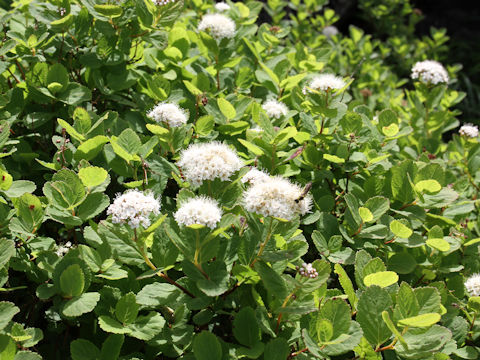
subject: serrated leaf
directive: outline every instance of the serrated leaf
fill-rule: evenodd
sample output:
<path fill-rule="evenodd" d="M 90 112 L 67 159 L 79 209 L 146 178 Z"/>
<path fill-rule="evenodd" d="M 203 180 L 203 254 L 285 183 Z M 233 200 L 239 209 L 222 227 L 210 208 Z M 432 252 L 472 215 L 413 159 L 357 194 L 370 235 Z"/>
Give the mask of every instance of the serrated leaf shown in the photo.
<path fill-rule="evenodd" d="M 363 221 L 364 222 L 369 222 L 373 220 L 373 218 L 374 218 L 372 213 L 368 208 L 364 207 L 359 207 L 358 212 L 359 210 L 359 214 Z"/>
<path fill-rule="evenodd" d="M 92 311 L 100 299 L 100 294 L 96 292 L 91 292 L 89 293 L 85 293 L 71 299 L 65 303 L 62 310 L 62 314 L 68 317 L 77 317 L 84 314 Z"/>
<path fill-rule="evenodd" d="M 117 318 L 121 323 L 125 324 L 129 324 L 134 322 L 137 317 L 140 308 L 136 301 L 136 297 L 134 293 L 130 292 L 125 295 L 121 298 L 119 300 L 116 305 L 115 310 L 115 314 Z"/>
<path fill-rule="evenodd" d="M 91 188 L 100 185 L 106 181 L 108 177 L 108 172 L 104 168 L 93 166 L 85 167 L 79 170 L 78 175 L 84 186 Z"/>
<path fill-rule="evenodd" d="M 397 220 L 393 220 L 390 224 L 390 229 L 394 235 L 400 238 L 403 238 L 408 239 L 413 233 L 413 232 L 409 227 L 405 225 L 401 222 Z"/>
<path fill-rule="evenodd" d="M 105 315 L 103 315 L 98 318 L 98 321 L 100 328 L 106 332 L 117 334 L 127 334 L 131 332 L 132 330 L 128 328 L 123 326 L 122 324 L 110 317 Z"/>

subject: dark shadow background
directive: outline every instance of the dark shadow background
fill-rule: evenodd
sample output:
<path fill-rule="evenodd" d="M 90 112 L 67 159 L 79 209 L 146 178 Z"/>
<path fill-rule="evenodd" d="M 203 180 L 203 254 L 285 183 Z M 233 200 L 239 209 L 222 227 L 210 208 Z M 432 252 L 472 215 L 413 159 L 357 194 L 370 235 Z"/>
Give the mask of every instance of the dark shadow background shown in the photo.
<path fill-rule="evenodd" d="M 459 90 L 465 91 L 468 95 L 458 106 L 463 113 L 460 117 L 461 122 L 473 122 L 480 125 L 480 5 L 479 1 L 451 0 L 411 0 L 412 6 L 421 10 L 424 18 L 416 26 L 416 36 L 430 35 L 430 27 L 447 28 L 447 35 L 451 38 L 447 44 L 449 50 L 446 63 L 451 64 L 462 64 L 463 68 L 459 75 L 458 83 L 454 86 Z M 375 27 L 362 16 L 362 12 L 358 9 L 358 0 L 330 0 L 329 7 L 333 8 L 340 16 L 340 21 L 336 24 L 342 33 L 348 32 L 348 26 L 352 24 L 364 29 L 368 33 L 378 36 Z"/>

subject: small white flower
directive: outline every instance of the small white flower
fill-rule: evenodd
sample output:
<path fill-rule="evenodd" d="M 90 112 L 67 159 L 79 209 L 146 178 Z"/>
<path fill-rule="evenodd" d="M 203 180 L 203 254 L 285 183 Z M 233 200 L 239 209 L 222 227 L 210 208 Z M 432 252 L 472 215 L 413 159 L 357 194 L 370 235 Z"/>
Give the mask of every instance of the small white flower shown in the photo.
<path fill-rule="evenodd" d="M 153 0 L 154 4 L 160 6 L 167 5 L 168 3 L 172 3 L 176 1 L 174 0 Z"/>
<path fill-rule="evenodd" d="M 227 3 L 223 2 L 219 2 L 215 4 L 215 9 L 220 12 L 226 11 L 230 10 L 230 6 Z"/>
<path fill-rule="evenodd" d="M 225 144 L 218 142 L 210 142 L 208 143 L 199 143 L 190 145 L 187 149 L 181 152 L 180 159 L 177 164 L 182 170 L 185 177 L 194 187 L 199 187 L 204 180 L 212 180 L 219 178 L 224 181 L 228 181 L 230 177 L 244 165 L 242 161 L 237 155 L 235 151 L 230 148 Z"/>
<path fill-rule="evenodd" d="M 72 243 L 69 241 L 68 240 L 65 244 L 58 246 L 56 251 L 55 252 L 59 257 L 63 257 L 66 253 L 68 253 L 71 248 L 72 248 Z"/>
<path fill-rule="evenodd" d="M 302 266 L 298 267 L 297 265 L 297 270 L 298 270 L 301 276 L 309 278 L 316 278 L 318 275 L 318 273 L 311 263 L 303 263 Z"/>
<path fill-rule="evenodd" d="M 327 26 L 322 29 L 322 34 L 327 37 L 329 38 L 338 34 L 339 31 L 338 31 L 337 27 L 333 26 Z"/>
<path fill-rule="evenodd" d="M 181 108 L 177 104 L 171 103 L 161 103 L 157 105 L 151 110 L 147 114 L 147 116 L 157 122 L 161 122 L 165 123 L 170 127 L 179 127 L 185 124 L 188 119 L 188 115 L 187 111 Z"/>
<path fill-rule="evenodd" d="M 267 101 L 261 106 L 266 113 L 268 117 L 278 119 L 282 116 L 284 116 L 287 114 L 288 110 L 287 106 L 281 102 L 272 99 Z"/>
<path fill-rule="evenodd" d="M 312 200 L 311 196 L 308 194 L 304 196 L 304 192 L 301 187 L 280 176 L 276 176 L 253 184 L 244 192 L 243 201 L 244 206 L 247 211 L 256 213 L 265 216 L 271 216 L 291 220 L 298 214 L 305 214 L 310 211 Z"/>
<path fill-rule="evenodd" d="M 236 28 L 235 22 L 228 17 L 224 15 L 220 14 L 208 14 L 204 15 L 198 26 L 198 31 L 205 31 L 209 30 L 211 35 L 216 39 L 220 40 L 224 38 L 230 38 L 234 37 Z"/>
<path fill-rule="evenodd" d="M 244 183 L 248 183 L 251 185 L 258 182 L 267 181 L 271 178 L 270 177 L 269 175 L 263 171 L 259 170 L 256 168 L 252 168 L 242 177 L 241 182 Z"/>
<path fill-rule="evenodd" d="M 411 76 L 412 79 L 418 79 L 425 83 L 433 84 L 444 83 L 448 83 L 449 77 L 447 72 L 443 65 L 436 61 L 428 60 L 418 62 L 413 66 Z"/>
<path fill-rule="evenodd" d="M 474 138 L 478 137 L 479 133 L 479 130 L 477 126 L 470 123 L 466 123 L 460 128 L 459 133 L 464 136 L 472 138 Z"/>
<path fill-rule="evenodd" d="M 308 85 L 308 86 L 303 88 L 303 92 L 306 96 L 307 92 L 312 92 L 307 88 L 310 88 L 319 91 L 324 91 L 342 89 L 346 84 L 344 80 L 340 77 L 336 76 L 332 74 L 321 74 L 313 79 Z"/>
<path fill-rule="evenodd" d="M 198 196 L 200 197 L 191 198 L 182 203 L 177 211 L 174 215 L 176 222 L 180 225 L 191 226 L 189 225 L 198 224 L 206 226 L 212 229 L 214 229 L 221 218 L 222 212 L 218 204 L 214 199 L 204 196 Z"/>
<path fill-rule="evenodd" d="M 469 277 L 465 282 L 465 286 L 470 296 L 480 296 L 480 274 L 476 273 Z"/>
<path fill-rule="evenodd" d="M 126 223 L 133 228 L 137 228 L 141 225 L 146 228 L 150 225 L 150 214 L 158 215 L 160 210 L 160 202 L 151 194 L 144 194 L 143 192 L 136 190 L 127 190 L 123 195 L 118 195 L 114 201 L 107 210 L 107 215 L 112 215 L 112 223 Z"/>

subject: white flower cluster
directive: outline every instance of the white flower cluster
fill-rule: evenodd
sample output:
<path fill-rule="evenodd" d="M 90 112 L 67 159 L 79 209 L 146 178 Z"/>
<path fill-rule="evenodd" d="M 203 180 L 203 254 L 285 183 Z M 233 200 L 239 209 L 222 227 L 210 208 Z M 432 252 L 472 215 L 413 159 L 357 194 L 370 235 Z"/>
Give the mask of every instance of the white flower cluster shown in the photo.
<path fill-rule="evenodd" d="M 462 126 L 461 127 L 459 131 L 460 134 L 467 137 L 474 138 L 478 137 L 479 133 L 479 131 L 478 127 L 470 123 L 467 123 Z"/>
<path fill-rule="evenodd" d="M 68 253 L 71 248 L 72 248 L 72 243 L 69 241 L 68 240 L 65 244 L 58 246 L 56 251 L 55 252 L 59 257 L 63 257 L 66 253 Z"/>
<path fill-rule="evenodd" d="M 112 215 L 112 223 L 126 223 L 133 228 L 137 228 L 141 225 L 146 228 L 151 224 L 149 217 L 151 214 L 158 215 L 160 210 L 160 202 L 151 194 L 144 194 L 143 192 L 136 190 L 130 190 L 121 195 L 118 195 L 112 204 L 107 208 L 107 215 Z"/>
<path fill-rule="evenodd" d="M 157 122 L 161 122 L 165 123 L 170 127 L 179 127 L 187 123 L 188 117 L 188 112 L 180 107 L 176 104 L 172 103 L 161 103 L 157 105 L 151 110 L 147 114 L 147 116 Z"/>
<path fill-rule="evenodd" d="M 259 170 L 256 168 L 252 168 L 242 177 L 241 182 L 244 183 L 248 183 L 252 185 L 259 182 L 267 181 L 271 178 L 268 174 L 263 171 Z"/>
<path fill-rule="evenodd" d="M 227 3 L 223 2 L 219 2 L 215 4 L 215 9 L 220 12 L 226 11 L 230 10 L 230 6 Z"/>
<path fill-rule="evenodd" d="M 287 114 L 288 110 L 287 106 L 281 102 L 272 99 L 267 101 L 261 106 L 266 113 L 269 118 L 273 118 L 278 119 L 282 116 L 284 116 Z"/>
<path fill-rule="evenodd" d="M 191 198 L 182 203 L 177 211 L 174 215 L 176 222 L 180 225 L 191 226 L 189 225 L 198 224 L 206 226 L 212 229 L 214 229 L 221 218 L 222 212 L 218 204 L 214 199 L 204 196 L 198 196 L 200 197 Z"/>
<path fill-rule="evenodd" d="M 449 77 L 447 72 L 443 65 L 436 61 L 428 60 L 418 62 L 413 66 L 411 76 L 412 79 L 418 79 L 425 83 L 433 84 L 444 83 L 448 83 Z"/>
<path fill-rule="evenodd" d="M 174 0 L 153 0 L 154 4 L 160 6 L 167 5 L 168 3 L 172 3 L 176 1 Z"/>
<path fill-rule="evenodd" d="M 480 296 L 480 274 L 478 273 L 474 274 L 468 278 L 465 282 L 465 286 L 470 296 Z"/>
<path fill-rule="evenodd" d="M 209 30 L 211 34 L 215 39 L 220 40 L 224 38 L 232 38 L 235 34 L 236 26 L 233 20 L 226 16 L 221 14 L 205 14 L 197 27 L 199 31 L 205 31 Z"/>
<path fill-rule="evenodd" d="M 327 37 L 329 38 L 338 34 L 339 32 L 337 28 L 338 27 L 332 26 L 327 26 L 322 29 L 322 34 Z"/>
<path fill-rule="evenodd" d="M 313 79 L 308 85 L 308 86 L 303 88 L 303 94 L 307 95 L 307 92 L 311 92 L 310 89 L 313 89 L 317 91 L 324 91 L 342 89 L 346 84 L 344 80 L 340 77 L 336 76 L 332 74 L 321 74 Z"/>
<path fill-rule="evenodd" d="M 204 180 L 212 180 L 219 178 L 224 181 L 228 180 L 230 176 L 240 169 L 243 165 L 242 161 L 237 155 L 235 151 L 231 149 L 225 144 L 218 142 L 210 142 L 208 143 L 199 143 L 190 145 L 187 149 L 181 152 L 180 159 L 177 164 L 183 171 L 184 177 L 195 187 L 199 187 Z"/>
<path fill-rule="evenodd" d="M 317 270 L 313 267 L 311 263 L 303 263 L 299 268 L 297 265 L 297 270 L 298 270 L 301 276 L 309 278 L 315 278 L 319 275 L 318 274 Z"/>
<path fill-rule="evenodd" d="M 271 216 L 291 220 L 298 214 L 304 215 L 310 210 L 312 203 L 312 199 L 309 194 L 305 194 L 301 187 L 280 176 L 277 176 L 255 182 L 244 192 L 243 202 L 246 210 L 252 212 L 265 216 Z"/>

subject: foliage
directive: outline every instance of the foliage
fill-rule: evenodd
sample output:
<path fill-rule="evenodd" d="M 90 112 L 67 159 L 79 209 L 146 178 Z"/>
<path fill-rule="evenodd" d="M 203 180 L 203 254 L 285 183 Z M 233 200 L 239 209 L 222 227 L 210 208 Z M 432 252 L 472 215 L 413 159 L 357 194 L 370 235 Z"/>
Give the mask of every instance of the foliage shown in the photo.
<path fill-rule="evenodd" d="M 405 78 L 415 61 L 442 56 L 448 39 L 444 31 L 432 29 L 432 36 L 416 40 L 410 28 L 398 25 L 399 34 L 380 40 L 351 25 L 347 33 L 326 37 L 320 31 L 339 19 L 323 0 L 228 3 L 231 9 L 225 12 L 236 23 L 236 36 L 219 40 L 196 28 L 204 14 L 215 11 L 210 2 L 177 0 L 161 6 L 146 0 L 99 3 L 92 0 L 18 0 L 8 11 L 0 10 L 3 42 L 0 51 L 0 223 L 0 359 L 9 359 L 177 359 L 215 360 L 230 359 L 478 359 L 480 298 L 467 293 L 463 282 L 480 268 L 478 214 L 480 151 L 478 140 L 456 135 L 446 144 L 441 135 L 459 126 L 457 106 L 465 95 L 444 84 L 433 86 Z M 307 215 L 292 214 L 292 220 L 246 212 L 242 194 L 250 185 L 241 181 L 251 166 L 299 183 L 305 189 L 295 204 L 311 196 L 314 204 Z M 227 180 L 205 180 L 200 187 L 191 186 L 176 163 L 189 144 L 216 140 L 230 145 L 246 165 Z M 147 190 L 161 200 L 161 214 L 152 218 L 149 228 L 113 222 L 106 212 L 116 193 L 131 189 Z M 215 198 L 224 214 L 215 227 L 178 225 L 173 215 L 181 204 L 199 194 Z M 158 102 L 174 102 L 190 112 L 187 124 L 176 128 L 155 122 L 146 115 Z M 347 86 L 333 91 L 301 91 L 317 73 L 341 74 Z M 290 111 L 277 118 L 269 117 L 261 104 L 272 97 L 285 103 Z M 262 8 L 271 16 L 272 24 L 257 22 Z M 369 13 L 386 21 L 380 6 Z M 459 66 L 447 66 L 454 83 Z M 302 276 L 299 268 L 307 269 L 313 277 Z"/>

